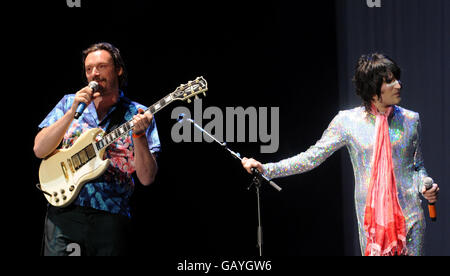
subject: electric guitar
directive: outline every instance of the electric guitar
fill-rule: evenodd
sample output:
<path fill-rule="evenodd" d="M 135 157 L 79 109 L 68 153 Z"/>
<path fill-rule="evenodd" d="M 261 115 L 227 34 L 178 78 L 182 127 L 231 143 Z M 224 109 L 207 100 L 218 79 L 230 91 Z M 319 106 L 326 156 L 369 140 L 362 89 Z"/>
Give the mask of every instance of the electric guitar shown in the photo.
<path fill-rule="evenodd" d="M 67 206 L 74 201 L 85 183 L 98 177 L 104 173 L 110 164 L 110 159 L 103 159 L 104 153 L 107 147 L 119 138 L 130 134 L 134 127 L 132 119 L 107 134 L 100 128 L 93 128 L 83 133 L 70 148 L 57 150 L 45 158 L 41 163 L 39 170 L 39 178 L 40 182 L 37 186 L 43 193 L 48 202 L 54 206 L 61 207 Z M 198 77 L 194 81 L 190 81 L 186 84 L 181 85 L 174 91 L 151 106 L 147 110 L 154 114 L 174 101 L 179 100 L 191 102 L 190 98 L 202 93 L 206 96 L 205 93 L 208 89 L 206 80 L 202 77 Z M 97 135 L 103 135 L 102 140 L 96 141 Z"/>

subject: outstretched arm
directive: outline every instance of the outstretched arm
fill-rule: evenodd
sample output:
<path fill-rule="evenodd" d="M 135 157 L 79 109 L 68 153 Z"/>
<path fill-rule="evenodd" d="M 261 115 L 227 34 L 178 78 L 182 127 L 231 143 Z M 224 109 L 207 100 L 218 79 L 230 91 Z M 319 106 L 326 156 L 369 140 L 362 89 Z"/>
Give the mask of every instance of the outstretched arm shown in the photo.
<path fill-rule="evenodd" d="M 337 150 L 344 146 L 346 143 L 346 135 L 341 120 L 342 115 L 341 111 L 332 121 L 323 134 L 321 138 L 315 145 L 311 146 L 308 150 L 290 158 L 285 159 L 275 163 L 262 164 L 256 160 L 244 158 L 242 162 L 245 169 L 249 172 L 252 167 L 256 167 L 269 178 L 277 178 L 306 172 L 313 169 L 322 163 Z"/>

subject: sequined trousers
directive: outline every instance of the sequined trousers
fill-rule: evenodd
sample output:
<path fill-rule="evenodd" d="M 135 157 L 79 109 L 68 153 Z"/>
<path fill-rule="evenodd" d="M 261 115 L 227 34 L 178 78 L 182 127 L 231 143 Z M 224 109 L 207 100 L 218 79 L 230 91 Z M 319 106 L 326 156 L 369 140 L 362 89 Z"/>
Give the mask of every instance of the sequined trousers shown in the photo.
<path fill-rule="evenodd" d="M 373 153 L 373 147 L 375 140 L 375 116 L 366 112 L 364 107 L 358 107 L 353 109 L 341 111 L 336 115 L 322 135 L 321 139 L 304 152 L 278 162 L 263 164 L 264 174 L 270 178 L 284 177 L 309 171 L 317 167 L 336 151 L 345 146 L 349 153 L 354 172 L 355 190 L 355 207 L 358 224 L 359 239 L 362 255 L 366 247 L 366 234 L 364 228 L 364 215 L 367 193 L 371 176 Z M 388 120 L 394 170 L 397 186 L 398 198 L 406 223 L 407 255 L 424 255 L 423 246 L 425 230 L 425 223 L 424 214 L 421 204 L 420 192 L 423 186 L 423 178 L 427 176 L 420 146 L 420 139 L 421 127 L 419 114 L 395 105 L 394 109 Z"/>

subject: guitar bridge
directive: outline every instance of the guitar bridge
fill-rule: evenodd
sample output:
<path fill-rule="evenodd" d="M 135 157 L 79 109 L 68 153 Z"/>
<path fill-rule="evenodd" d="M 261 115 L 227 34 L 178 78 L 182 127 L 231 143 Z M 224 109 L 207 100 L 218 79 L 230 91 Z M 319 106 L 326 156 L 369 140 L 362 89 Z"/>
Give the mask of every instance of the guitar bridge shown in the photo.
<path fill-rule="evenodd" d="M 68 172 L 66 166 L 64 162 L 61 162 L 61 167 L 66 180 L 67 181 L 69 181 L 69 177 Z"/>

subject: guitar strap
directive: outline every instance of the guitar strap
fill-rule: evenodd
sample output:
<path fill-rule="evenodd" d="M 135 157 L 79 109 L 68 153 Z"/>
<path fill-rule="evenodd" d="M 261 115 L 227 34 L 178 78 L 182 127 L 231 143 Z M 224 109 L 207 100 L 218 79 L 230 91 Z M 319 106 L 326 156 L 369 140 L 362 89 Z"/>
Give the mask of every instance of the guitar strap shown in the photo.
<path fill-rule="evenodd" d="M 106 133 L 109 133 L 118 127 L 126 121 L 124 117 L 126 112 L 129 108 L 129 106 L 131 102 L 128 98 L 124 97 L 121 97 L 116 105 L 114 110 L 110 113 L 106 119 L 109 117 L 109 124 L 106 130 Z M 103 120 L 106 121 L 108 120 Z"/>

